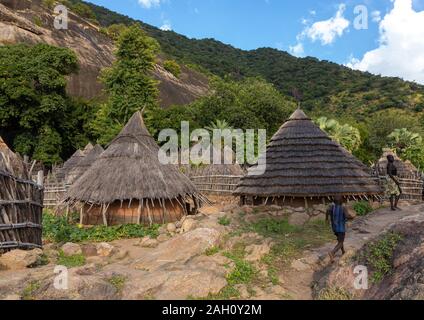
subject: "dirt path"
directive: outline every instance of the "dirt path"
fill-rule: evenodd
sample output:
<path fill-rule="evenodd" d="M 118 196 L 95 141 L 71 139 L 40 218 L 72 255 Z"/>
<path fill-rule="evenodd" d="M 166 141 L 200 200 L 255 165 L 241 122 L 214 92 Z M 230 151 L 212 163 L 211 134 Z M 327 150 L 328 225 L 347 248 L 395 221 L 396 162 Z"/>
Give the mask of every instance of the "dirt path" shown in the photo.
<path fill-rule="evenodd" d="M 374 238 L 386 230 L 394 223 L 403 220 L 407 220 L 412 217 L 424 220 L 424 204 L 419 205 L 409 206 L 406 205 L 402 207 L 402 211 L 398 211 L 394 212 L 389 209 L 380 209 L 365 217 L 355 220 L 348 229 L 345 245 L 346 249 L 355 251 L 361 248 L 365 243 Z M 326 245 L 308 252 L 305 257 L 299 260 L 301 267 L 297 266 L 297 270 L 293 269 L 285 274 L 286 282 L 284 287 L 290 292 L 290 298 L 298 300 L 309 300 L 313 299 L 312 294 L 312 287 L 315 272 L 322 270 L 329 263 L 327 257 L 328 253 L 333 249 L 335 243 L 330 243 Z"/>

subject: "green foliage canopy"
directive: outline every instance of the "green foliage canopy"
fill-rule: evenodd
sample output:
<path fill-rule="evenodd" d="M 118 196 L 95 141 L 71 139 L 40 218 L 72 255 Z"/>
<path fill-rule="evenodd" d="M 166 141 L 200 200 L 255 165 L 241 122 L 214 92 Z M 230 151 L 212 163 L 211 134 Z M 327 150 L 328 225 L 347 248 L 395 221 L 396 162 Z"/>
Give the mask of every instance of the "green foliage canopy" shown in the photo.
<path fill-rule="evenodd" d="M 87 117 L 86 112 L 89 108 L 83 103 L 79 103 L 69 98 L 66 93 L 66 77 L 77 71 L 78 67 L 76 54 L 67 49 L 54 47 L 44 44 L 39 44 L 34 46 L 22 45 L 9 45 L 0 47 L 0 134 L 22 154 L 33 155 L 35 159 L 43 161 L 48 166 L 61 161 L 62 156 L 67 155 L 87 141 L 85 137 L 83 119 Z"/>

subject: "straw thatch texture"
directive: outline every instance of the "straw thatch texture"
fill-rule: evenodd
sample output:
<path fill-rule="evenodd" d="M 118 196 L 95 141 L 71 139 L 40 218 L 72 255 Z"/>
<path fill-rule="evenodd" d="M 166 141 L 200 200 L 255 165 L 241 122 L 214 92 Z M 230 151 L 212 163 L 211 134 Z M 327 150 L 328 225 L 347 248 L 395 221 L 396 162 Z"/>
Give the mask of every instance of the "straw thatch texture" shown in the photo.
<path fill-rule="evenodd" d="M 66 184 L 72 184 L 80 177 L 86 172 L 99 156 L 103 153 L 104 149 L 99 145 L 94 146 L 96 147 L 91 148 L 91 149 L 85 157 L 84 157 L 70 170 L 65 179 L 66 180 Z"/>
<path fill-rule="evenodd" d="M 13 153 L 0 138 L 0 252 L 7 250 L 19 248 L 24 249 L 29 249 L 37 247 L 41 247 L 42 243 L 41 237 L 42 233 L 41 225 L 42 217 L 43 190 L 33 182 L 28 180 L 25 164 L 21 161 L 20 157 Z"/>
<path fill-rule="evenodd" d="M 171 201 L 173 205 L 179 205 L 185 211 L 187 210 L 186 203 L 190 198 L 197 207 L 204 198 L 188 178 L 181 173 L 172 165 L 164 165 L 159 162 L 158 157 L 159 147 L 153 138 L 145 127 L 141 112 L 136 112 L 121 132 L 87 171 L 70 188 L 67 197 L 67 202 L 72 204 L 77 202 L 106 207 L 119 201 L 122 205 L 124 201 L 129 201 L 128 206 L 130 210 L 132 201 L 138 205 L 140 215 L 145 206 L 154 207 L 153 203 L 157 200 L 162 204 L 162 209 L 166 209 L 165 201 Z"/>
<path fill-rule="evenodd" d="M 242 179 L 235 193 L 243 198 L 255 197 L 266 198 L 326 198 L 338 195 L 346 197 L 378 196 L 382 191 L 377 182 L 370 174 L 362 163 L 338 144 L 330 139 L 327 135 L 306 116 L 302 110 L 298 109 L 273 137 L 267 149 L 266 156 L 266 169 L 263 175 L 253 175 L 252 170 Z"/>

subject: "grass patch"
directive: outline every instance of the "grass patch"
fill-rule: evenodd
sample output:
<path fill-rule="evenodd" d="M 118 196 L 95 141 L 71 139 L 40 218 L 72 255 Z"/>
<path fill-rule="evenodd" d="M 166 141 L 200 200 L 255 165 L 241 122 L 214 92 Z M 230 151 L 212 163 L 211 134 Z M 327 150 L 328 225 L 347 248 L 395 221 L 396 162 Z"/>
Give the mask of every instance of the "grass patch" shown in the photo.
<path fill-rule="evenodd" d="M 237 243 L 231 251 L 226 251 L 223 255 L 233 261 L 235 266 L 233 270 L 226 277 L 228 285 L 221 290 L 218 294 L 209 294 L 206 300 L 227 300 L 236 299 L 240 298 L 240 293 L 236 286 L 242 284 L 246 285 L 249 291 L 251 291 L 251 287 L 253 283 L 257 278 L 258 273 L 254 266 L 249 262 L 244 259 L 246 254 L 245 249 L 245 244 L 241 243 Z"/>
<path fill-rule="evenodd" d="M 107 280 L 107 281 L 115 287 L 118 292 L 122 292 L 123 289 L 128 278 L 122 275 L 115 275 L 113 276 Z"/>
<path fill-rule="evenodd" d="M 85 265 L 85 257 L 81 254 L 74 255 L 70 256 L 66 256 L 62 250 L 60 250 L 59 253 L 57 264 L 62 265 L 69 268 L 78 267 Z"/>
<path fill-rule="evenodd" d="M 208 256 L 212 256 L 216 254 L 220 251 L 220 248 L 215 246 L 214 246 L 210 248 L 209 248 L 205 251 L 205 255 Z"/>
<path fill-rule="evenodd" d="M 399 243 L 402 239 L 401 235 L 393 232 L 390 232 L 385 235 L 379 240 L 371 244 L 366 248 L 365 253 L 365 257 L 367 264 L 372 268 L 371 283 L 378 283 L 382 281 L 386 275 L 390 274 L 392 270 L 392 263 L 393 255 L 394 251 Z"/>
<path fill-rule="evenodd" d="M 268 274 L 268 280 L 275 285 L 279 284 L 278 274 L 284 271 L 294 259 L 301 257 L 302 253 L 307 249 L 318 247 L 330 241 L 334 240 L 334 235 L 329 225 L 324 221 L 317 221 L 308 223 L 303 226 L 294 226 L 289 224 L 288 218 L 276 220 L 270 218 L 260 220 L 254 223 L 246 224 L 242 227 L 245 232 L 254 232 L 267 238 L 272 238 L 274 243 L 269 254 L 262 258 L 262 262 L 267 266 Z"/>
<path fill-rule="evenodd" d="M 34 294 L 40 287 L 40 282 L 38 281 L 31 281 L 24 289 L 21 294 L 22 298 L 22 300 L 35 300 Z"/>
<path fill-rule="evenodd" d="M 223 217 L 222 217 L 218 219 L 218 223 L 223 226 L 229 226 L 231 223 L 231 219 L 226 216 L 225 216 Z"/>
<path fill-rule="evenodd" d="M 354 298 L 353 297 L 349 292 L 342 288 L 334 287 L 329 287 L 324 289 L 319 293 L 318 300 L 329 300 L 333 301 L 338 300 L 351 300 Z"/>
<path fill-rule="evenodd" d="M 368 201 L 359 201 L 354 204 L 353 207 L 354 210 L 358 216 L 365 216 L 373 212 L 373 208 L 372 207 Z"/>
<path fill-rule="evenodd" d="M 73 216 L 68 220 L 64 217 L 58 217 L 48 212 L 44 212 L 43 217 L 43 237 L 49 241 L 56 242 L 70 242 L 77 243 L 89 241 L 90 242 L 109 242 L 121 239 L 141 238 L 148 236 L 155 239 L 159 234 L 158 230 L 160 226 L 155 224 L 151 227 L 147 227 L 140 225 L 131 224 L 125 225 L 107 227 L 102 225 L 89 228 L 83 228 L 77 224 L 78 218 L 77 216 Z"/>

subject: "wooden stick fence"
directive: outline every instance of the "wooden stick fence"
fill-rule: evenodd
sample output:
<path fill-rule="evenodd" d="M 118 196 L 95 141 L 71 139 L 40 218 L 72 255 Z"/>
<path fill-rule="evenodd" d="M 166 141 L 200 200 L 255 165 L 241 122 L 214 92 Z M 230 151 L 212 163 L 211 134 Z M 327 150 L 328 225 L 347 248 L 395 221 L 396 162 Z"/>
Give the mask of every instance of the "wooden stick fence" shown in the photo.
<path fill-rule="evenodd" d="M 24 249 L 41 248 L 42 244 L 42 220 L 43 198 L 43 188 L 34 182 L 18 178 L 0 169 L 0 252 L 12 249 Z"/>
<path fill-rule="evenodd" d="M 242 176 L 236 176 L 214 175 L 215 176 L 195 176 L 190 178 L 196 186 L 200 192 L 227 196 L 233 194 Z"/>

